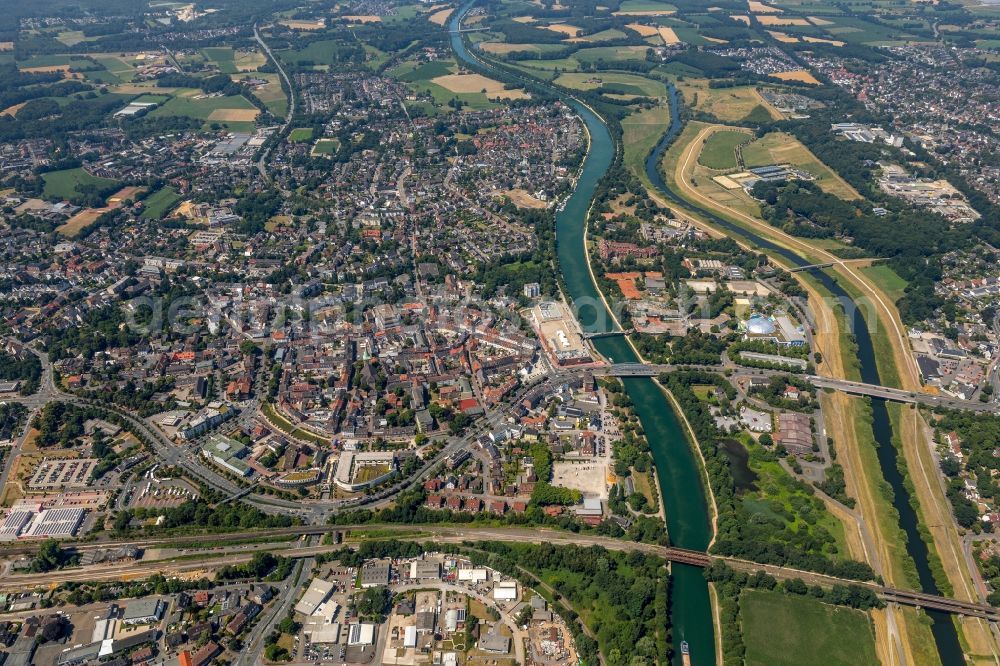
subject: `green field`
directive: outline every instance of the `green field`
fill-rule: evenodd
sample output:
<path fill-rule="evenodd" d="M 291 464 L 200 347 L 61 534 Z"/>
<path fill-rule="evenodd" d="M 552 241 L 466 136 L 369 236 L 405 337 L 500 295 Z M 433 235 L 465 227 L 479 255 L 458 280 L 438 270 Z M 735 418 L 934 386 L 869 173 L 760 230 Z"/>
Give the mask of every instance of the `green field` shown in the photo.
<path fill-rule="evenodd" d="M 750 141 L 751 135 L 743 132 L 729 131 L 718 131 L 709 136 L 705 142 L 698 159 L 700 164 L 709 168 L 719 170 L 732 169 L 738 166 L 735 151 L 737 147 Z"/>
<path fill-rule="evenodd" d="M 339 141 L 336 139 L 330 139 L 320 138 L 315 144 L 312 151 L 312 154 L 317 155 L 330 155 L 335 153 L 339 147 Z"/>
<path fill-rule="evenodd" d="M 645 173 L 644 162 L 649 153 L 666 130 L 669 123 L 669 106 L 657 106 L 650 109 L 638 111 L 624 118 L 621 122 L 623 133 L 624 165 L 637 177 L 647 183 L 648 178 Z"/>
<path fill-rule="evenodd" d="M 51 197 L 57 197 L 63 199 L 70 199 L 77 195 L 77 187 L 91 185 L 101 188 L 107 187 L 115 183 L 114 180 L 92 176 L 81 168 L 75 168 L 58 171 L 54 171 L 43 174 L 44 185 L 42 196 L 46 198 Z"/>
<path fill-rule="evenodd" d="M 677 8 L 669 3 L 659 2 L 655 0 L 626 0 L 620 4 L 619 11 L 624 12 L 651 11 L 676 11 Z"/>
<path fill-rule="evenodd" d="M 292 143 L 307 142 L 311 140 L 313 135 L 313 131 L 312 128 L 295 128 L 289 133 L 288 141 Z"/>
<path fill-rule="evenodd" d="M 453 73 L 456 63 L 451 60 L 437 60 L 427 63 L 419 63 L 411 61 L 405 62 L 392 70 L 392 75 L 399 80 L 408 83 L 423 81 L 429 81 L 434 78 L 441 76 L 445 76 Z"/>
<path fill-rule="evenodd" d="M 887 265 L 883 264 L 877 264 L 865 267 L 860 270 L 866 275 L 888 296 L 895 302 L 902 298 L 909 283 L 901 277 L 891 268 Z"/>
<path fill-rule="evenodd" d="M 208 47 L 201 50 L 206 58 L 216 64 L 222 73 L 231 74 L 239 72 L 234 60 L 234 52 L 232 47 Z"/>
<path fill-rule="evenodd" d="M 597 73 L 569 73 L 560 75 L 554 82 L 565 87 L 580 90 L 589 90 L 600 89 L 605 92 L 617 89 L 624 93 L 652 97 L 664 97 L 666 93 L 666 87 L 664 83 L 634 74 L 603 72 Z"/>
<path fill-rule="evenodd" d="M 748 589 L 741 596 L 742 633 L 746 647 L 745 663 L 749 666 L 797 666 L 801 664 L 822 664 L 826 666 L 858 666 L 879 664 L 876 652 L 874 626 L 869 616 L 862 611 L 825 604 L 812 598 L 785 594 L 778 592 Z"/>
<path fill-rule="evenodd" d="M 256 108 L 248 100 L 241 96 L 206 97 L 199 99 L 192 97 L 177 96 L 150 112 L 150 116 L 185 116 L 206 121 L 206 125 L 213 124 L 224 125 L 235 131 L 252 131 L 255 125 L 254 121 L 214 119 L 210 117 L 215 110 L 236 109 L 242 109 L 251 110 Z"/>
<path fill-rule="evenodd" d="M 167 186 L 160 189 L 143 200 L 144 209 L 141 215 L 141 219 L 160 219 L 179 201 L 180 197 L 172 187 Z"/>

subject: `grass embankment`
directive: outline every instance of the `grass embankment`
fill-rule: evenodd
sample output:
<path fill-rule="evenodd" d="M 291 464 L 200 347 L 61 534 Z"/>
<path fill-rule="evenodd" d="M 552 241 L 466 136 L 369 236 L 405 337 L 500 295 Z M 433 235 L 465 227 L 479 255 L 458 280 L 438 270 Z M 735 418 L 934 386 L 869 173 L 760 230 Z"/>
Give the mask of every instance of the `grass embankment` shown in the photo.
<path fill-rule="evenodd" d="M 888 582 L 899 584 L 915 579 L 915 569 L 905 550 L 905 544 L 896 513 L 891 504 L 891 491 L 880 474 L 870 416 L 859 411 L 867 406 L 862 400 L 849 398 L 841 393 L 823 394 L 828 434 L 832 436 L 841 456 L 837 459 L 844 467 L 848 493 L 858 500 L 863 530 L 868 529 L 875 552 L 870 555 Z M 696 191 L 686 180 L 705 125 L 690 122 L 679 140 L 666 155 L 663 164 L 665 176 L 680 193 L 732 222 L 766 236 L 778 244 L 792 249 L 812 262 L 826 253 L 799 239 L 788 237 L 772 229 L 765 223 L 730 210 Z M 841 306 L 834 305 L 829 293 L 812 278 L 797 274 L 810 292 L 810 302 L 817 316 L 817 340 L 825 351 L 819 373 L 857 379 L 859 375 L 856 349 Z M 932 639 L 926 624 L 900 621 L 897 613 L 897 624 L 903 637 L 904 649 L 911 649 Z M 838 322 L 832 329 L 829 325 L 831 316 Z M 879 637 L 888 637 L 880 625 Z M 892 648 L 880 645 L 882 653 Z M 776 261 L 785 263 L 779 256 Z"/>

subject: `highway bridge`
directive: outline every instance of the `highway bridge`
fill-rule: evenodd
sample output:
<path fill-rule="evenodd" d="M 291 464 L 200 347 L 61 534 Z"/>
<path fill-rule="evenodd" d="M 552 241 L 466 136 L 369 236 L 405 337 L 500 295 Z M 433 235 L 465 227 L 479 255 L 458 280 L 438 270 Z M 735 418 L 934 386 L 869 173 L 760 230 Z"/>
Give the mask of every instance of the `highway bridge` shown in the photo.
<path fill-rule="evenodd" d="M 802 266 L 798 266 L 788 269 L 788 272 L 795 273 L 793 272 L 809 271 L 809 270 L 825 268 L 833 266 L 835 262 L 827 262 L 825 263 L 819 263 Z"/>
<path fill-rule="evenodd" d="M 803 378 L 816 387 L 837 390 L 850 394 L 884 399 L 897 402 L 978 412 L 994 412 L 998 409 L 996 404 L 961 399 L 948 396 L 917 392 L 847 380 L 806 374 Z M 618 363 L 591 369 L 594 374 L 618 377 L 654 377 L 664 372 L 672 372 L 683 368 L 673 365 L 633 363 Z M 766 376 L 785 375 L 788 371 L 752 371 L 747 369 L 746 374 L 758 373 Z M 709 370 L 720 369 L 708 367 Z"/>

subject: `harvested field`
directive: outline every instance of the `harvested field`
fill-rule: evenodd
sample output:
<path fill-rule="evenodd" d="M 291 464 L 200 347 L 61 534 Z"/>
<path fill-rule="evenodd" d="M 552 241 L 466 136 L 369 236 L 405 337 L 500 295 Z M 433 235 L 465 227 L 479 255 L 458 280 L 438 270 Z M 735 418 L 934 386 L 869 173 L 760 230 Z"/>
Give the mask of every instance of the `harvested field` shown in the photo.
<path fill-rule="evenodd" d="M 781 17 L 770 15 L 761 15 L 756 17 L 759 23 L 765 26 L 807 26 L 811 24 L 805 19 L 801 18 Z"/>
<path fill-rule="evenodd" d="M 756 14 L 759 13 L 783 13 L 782 9 L 766 5 L 756 0 L 748 0 L 748 5 L 749 11 Z"/>
<path fill-rule="evenodd" d="M 208 120 L 219 121 L 244 122 L 250 122 L 254 121 L 259 113 L 259 109 L 215 109 L 208 115 Z"/>
<path fill-rule="evenodd" d="M 571 38 L 576 37 L 581 30 L 581 28 L 566 24 L 552 24 L 550 25 L 544 26 L 545 29 L 566 35 Z"/>
<path fill-rule="evenodd" d="M 681 43 L 681 41 L 672 27 L 658 27 L 658 33 L 665 45 L 671 45 Z"/>
<path fill-rule="evenodd" d="M 549 205 L 545 202 L 537 199 L 525 190 L 519 188 L 506 191 L 504 193 L 518 208 L 537 209 L 544 209 Z"/>
<path fill-rule="evenodd" d="M 70 72 L 70 65 L 52 65 L 50 66 L 29 67 L 20 69 L 22 72 L 33 73 L 41 73 L 62 72 L 66 78 L 81 78 L 83 77 L 77 74 L 75 75 Z"/>
<path fill-rule="evenodd" d="M 0 52 L 12 51 L 14 47 L 14 42 L 10 41 L 4 41 L 0 43 Z"/>
<path fill-rule="evenodd" d="M 820 85 L 820 82 L 809 72 L 805 70 L 794 70 L 794 71 L 771 73 L 770 76 L 786 81 L 796 81 L 814 85 Z"/>
<path fill-rule="evenodd" d="M 741 22 L 749 26 L 750 24 L 750 19 L 748 15 L 732 15 L 729 17 L 735 21 Z"/>
<path fill-rule="evenodd" d="M 802 40 L 809 43 L 822 43 L 831 45 L 836 47 L 840 47 L 844 46 L 845 42 L 837 40 L 832 40 L 821 38 L 806 36 L 802 36 Z"/>
<path fill-rule="evenodd" d="M 237 51 L 234 56 L 234 64 L 239 72 L 251 72 L 266 64 L 267 60 L 263 53 L 253 49 L 253 51 Z"/>
<path fill-rule="evenodd" d="M 530 16 L 521 16 L 513 19 L 514 22 L 523 23 L 531 23 L 536 21 L 536 19 Z"/>
<path fill-rule="evenodd" d="M 717 44 L 725 44 L 730 43 L 726 40 L 712 37 L 702 36 L 702 38 L 709 42 Z"/>
<path fill-rule="evenodd" d="M 108 204 L 116 204 L 120 205 L 125 202 L 130 200 L 134 200 L 138 194 L 146 188 L 139 186 L 126 186 L 108 198 Z"/>
<path fill-rule="evenodd" d="M 798 38 L 781 32 L 774 31 L 768 30 L 768 34 L 773 38 L 778 41 L 784 43 L 798 43 Z M 777 76 L 775 73 L 773 76 Z"/>
<path fill-rule="evenodd" d="M 429 21 L 437 25 L 444 26 L 447 21 L 450 17 L 454 10 L 454 8 L 447 8 L 435 12 L 429 17 Z"/>
<path fill-rule="evenodd" d="M 490 98 L 515 99 L 524 99 L 529 96 L 522 90 L 505 90 L 503 83 L 488 78 L 479 74 L 452 74 L 433 78 L 431 82 L 441 86 L 452 93 L 469 93 L 484 92 Z"/>
<path fill-rule="evenodd" d="M 325 21 L 323 20 L 312 21 L 294 20 L 282 20 L 278 23 L 291 29 L 308 31 L 321 30 L 325 28 Z"/>
<path fill-rule="evenodd" d="M 676 13 L 676 10 L 670 9 L 666 9 L 662 10 L 650 10 L 628 11 L 620 11 L 612 12 L 612 15 L 617 16 L 661 16 L 670 15 Z"/>
<path fill-rule="evenodd" d="M 24 107 L 27 102 L 21 102 L 23 103 L 16 104 L 9 107 L 0 112 L 0 116 L 8 115 L 11 116 L 16 116 L 17 112 L 23 107 Z"/>
<path fill-rule="evenodd" d="M 536 51 L 534 45 L 528 44 L 515 44 L 499 42 L 484 42 L 479 45 L 482 50 L 488 53 L 496 55 L 505 55 L 510 53 L 526 51 Z"/>
<path fill-rule="evenodd" d="M 834 22 L 824 19 L 812 16 L 807 17 L 813 25 L 819 26 L 823 26 L 834 25 Z"/>
<path fill-rule="evenodd" d="M 112 209 L 108 208 L 89 208 L 81 211 L 68 219 L 63 225 L 59 226 L 56 230 L 61 234 L 68 237 L 75 237 L 80 231 L 94 223 L 100 216 Z"/>
<path fill-rule="evenodd" d="M 626 27 L 634 31 L 643 37 L 654 36 L 658 34 L 658 30 L 656 27 L 644 25 L 637 23 L 631 23 L 626 25 Z"/>
<path fill-rule="evenodd" d="M 381 16 L 371 15 L 352 15 L 340 17 L 346 20 L 358 23 L 374 23 L 381 22 L 382 20 Z"/>
<path fill-rule="evenodd" d="M 146 188 L 134 186 L 128 186 L 121 189 L 107 199 L 107 206 L 100 208 L 87 208 L 68 219 L 66 223 L 57 228 L 58 233 L 68 237 L 74 237 L 82 230 L 92 224 L 103 214 L 120 207 L 127 201 L 134 200 L 137 194 L 141 192 Z"/>

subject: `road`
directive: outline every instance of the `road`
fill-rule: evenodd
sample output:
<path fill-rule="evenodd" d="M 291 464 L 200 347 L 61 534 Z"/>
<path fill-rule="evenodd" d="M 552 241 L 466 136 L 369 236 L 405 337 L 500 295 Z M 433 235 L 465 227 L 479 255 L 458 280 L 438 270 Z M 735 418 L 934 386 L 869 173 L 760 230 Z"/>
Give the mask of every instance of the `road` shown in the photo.
<path fill-rule="evenodd" d="M 818 388 L 828 388 L 852 394 L 883 398 L 891 401 L 962 410 L 989 413 L 995 412 L 998 407 L 994 404 L 930 394 L 829 377 L 804 374 L 803 378 Z M 656 376 L 661 373 L 676 371 L 685 367 L 666 364 L 622 363 L 589 369 L 596 375 L 606 375 L 620 377 Z M 744 375 L 751 376 L 755 374 L 768 376 L 787 375 L 788 371 L 765 370 L 759 371 L 751 371 L 744 369 Z"/>
<path fill-rule="evenodd" d="M 283 125 L 278 133 L 283 134 L 290 126 L 296 110 L 296 98 L 290 80 L 280 62 L 273 54 L 270 48 L 264 41 L 259 32 L 258 25 L 255 23 L 253 27 L 255 39 L 264 51 L 269 59 L 273 62 L 278 73 L 285 84 L 289 100 L 288 110 Z M 270 154 L 270 148 L 266 148 L 258 161 L 258 169 L 265 181 L 270 183 L 271 179 L 267 172 L 266 161 Z"/>

